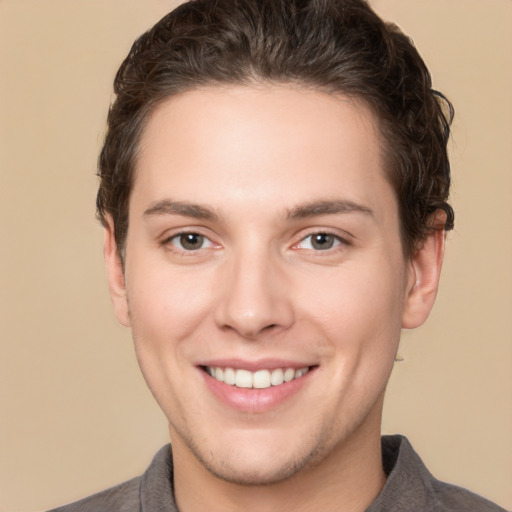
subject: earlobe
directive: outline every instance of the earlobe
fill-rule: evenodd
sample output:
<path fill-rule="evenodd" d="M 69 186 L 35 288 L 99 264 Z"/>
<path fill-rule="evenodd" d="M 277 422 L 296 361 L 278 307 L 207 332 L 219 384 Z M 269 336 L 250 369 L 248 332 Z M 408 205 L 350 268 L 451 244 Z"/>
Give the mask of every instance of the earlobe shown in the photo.
<path fill-rule="evenodd" d="M 104 258 L 107 272 L 110 295 L 118 321 L 123 325 L 129 327 L 130 323 L 126 291 L 123 265 L 118 250 L 116 242 L 113 221 L 110 216 L 107 220 L 107 225 L 104 230 Z"/>
<path fill-rule="evenodd" d="M 402 319 L 402 327 L 408 329 L 416 328 L 426 321 L 434 304 L 437 292 L 444 254 L 445 238 L 445 231 L 441 228 L 432 230 L 409 262 L 410 268 L 410 273 L 407 285 L 406 294 Z"/>

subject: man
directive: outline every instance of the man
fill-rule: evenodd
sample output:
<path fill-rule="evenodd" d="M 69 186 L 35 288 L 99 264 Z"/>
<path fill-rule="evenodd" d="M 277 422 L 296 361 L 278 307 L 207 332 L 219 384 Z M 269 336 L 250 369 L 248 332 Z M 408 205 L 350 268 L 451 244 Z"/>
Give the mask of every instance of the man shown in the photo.
<path fill-rule="evenodd" d="M 426 320 L 435 300 L 443 256 L 445 232 L 453 227 L 453 211 L 447 202 L 451 175 L 446 151 L 452 106 L 432 88 L 428 71 L 410 41 L 394 26 L 384 24 L 362 0 L 199 0 L 181 5 L 136 42 L 115 78 L 116 99 L 109 112 L 108 131 L 99 162 L 98 214 L 105 228 L 105 256 L 113 304 L 119 321 L 132 329 L 137 357 L 146 381 L 168 420 L 172 448 L 164 447 L 143 476 L 59 510 L 68 511 L 327 510 L 367 511 L 395 510 L 502 510 L 480 497 L 432 478 L 405 438 L 379 436 L 384 393 L 396 355 L 401 329 L 418 327 Z"/>

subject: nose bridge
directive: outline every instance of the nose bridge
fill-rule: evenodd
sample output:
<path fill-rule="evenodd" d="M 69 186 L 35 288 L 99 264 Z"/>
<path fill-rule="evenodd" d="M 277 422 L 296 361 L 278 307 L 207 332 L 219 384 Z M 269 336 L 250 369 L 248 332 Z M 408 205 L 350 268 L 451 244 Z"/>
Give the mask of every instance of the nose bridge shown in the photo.
<path fill-rule="evenodd" d="M 271 251 L 269 247 L 254 244 L 237 250 L 233 250 L 226 264 L 220 299 L 216 313 L 216 320 L 220 327 L 233 329 L 245 338 L 252 339 L 270 328 L 288 327 L 293 321 L 293 310 L 288 291 L 286 273 L 278 256 Z"/>

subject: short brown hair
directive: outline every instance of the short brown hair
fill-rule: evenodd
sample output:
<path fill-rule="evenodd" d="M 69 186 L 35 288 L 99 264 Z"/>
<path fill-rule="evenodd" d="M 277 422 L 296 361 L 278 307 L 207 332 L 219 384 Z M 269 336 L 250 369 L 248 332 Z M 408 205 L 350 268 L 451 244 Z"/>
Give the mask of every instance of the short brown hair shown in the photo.
<path fill-rule="evenodd" d="M 128 227 L 128 208 L 139 141 L 146 122 L 152 111 L 169 96 L 199 87 L 219 84 L 292 83 L 331 93 L 340 93 L 367 102 L 379 119 L 383 153 L 387 174 L 398 200 L 404 253 L 410 257 L 431 228 L 432 215 L 439 210 L 445 210 L 447 219 L 443 229 L 453 228 L 454 213 L 447 201 L 450 184 L 450 166 L 446 150 L 454 108 L 442 94 L 432 89 L 429 71 L 411 41 L 395 25 L 383 22 L 363 0 L 193 0 L 183 4 L 167 15 L 135 42 L 119 70 L 114 81 L 115 100 L 110 108 L 106 138 L 99 159 L 100 184 L 97 199 L 98 216 L 105 226 L 107 213 L 113 218 L 117 246 L 123 255 Z"/>

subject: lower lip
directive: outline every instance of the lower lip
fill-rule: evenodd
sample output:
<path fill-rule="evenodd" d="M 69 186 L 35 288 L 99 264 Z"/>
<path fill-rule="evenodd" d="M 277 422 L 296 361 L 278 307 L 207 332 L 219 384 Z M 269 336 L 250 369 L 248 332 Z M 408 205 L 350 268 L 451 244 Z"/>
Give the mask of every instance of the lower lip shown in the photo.
<path fill-rule="evenodd" d="M 272 410 L 290 399 L 301 390 L 310 378 L 313 371 L 311 368 L 306 374 L 299 378 L 283 384 L 262 389 L 248 388 L 240 388 L 223 383 L 218 381 L 205 372 L 204 370 L 200 369 L 206 384 L 210 391 L 222 402 L 232 408 L 245 412 L 260 413 Z"/>

